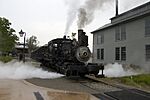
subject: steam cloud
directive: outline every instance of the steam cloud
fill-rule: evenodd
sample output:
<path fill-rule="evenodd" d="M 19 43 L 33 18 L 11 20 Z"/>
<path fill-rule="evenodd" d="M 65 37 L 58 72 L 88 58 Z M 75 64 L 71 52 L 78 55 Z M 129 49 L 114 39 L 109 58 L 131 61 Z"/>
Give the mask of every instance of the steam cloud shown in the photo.
<path fill-rule="evenodd" d="M 120 77 L 134 75 L 141 74 L 142 72 L 142 70 L 137 70 L 130 67 L 126 68 L 125 68 L 120 64 L 116 63 L 114 64 L 109 64 L 105 66 L 104 73 L 107 77 Z M 101 72 L 100 73 L 101 75 Z"/>
<path fill-rule="evenodd" d="M 79 7 L 80 3 L 80 0 L 66 0 L 65 4 L 68 6 L 68 15 L 67 13 L 68 17 L 67 15 L 67 20 L 65 32 L 65 34 L 66 36 L 69 31 L 69 29 L 76 17 L 77 11 Z"/>
<path fill-rule="evenodd" d="M 65 34 L 67 34 L 73 22 L 76 18 L 77 16 L 77 24 L 79 29 L 83 28 L 87 25 L 91 23 L 93 21 L 95 12 L 98 10 L 102 10 L 103 7 L 107 7 L 109 9 L 108 3 L 110 4 L 114 4 L 115 2 L 115 0 L 65 0 L 65 2 L 68 7 L 67 21 L 66 25 Z M 139 4 L 148 2 L 150 0 L 120 0 L 119 2 L 120 8 L 124 10 L 126 9 L 126 10 L 133 7 L 134 6 L 138 4 L 139 6 Z M 114 10 L 115 12 L 115 9 Z"/>
<path fill-rule="evenodd" d="M 17 62 L 13 61 L 11 62 L 10 62 L 6 64 L 5 64 L 1 62 L 0 63 L 0 79 L 26 79 L 35 78 L 50 79 L 62 77 L 63 75 L 51 72 L 45 71 L 44 72 L 41 68 L 37 68 L 33 66 L 34 65 L 28 63 L 24 64 L 20 62 Z"/>
<path fill-rule="evenodd" d="M 84 27 L 92 22 L 94 18 L 94 15 L 95 11 L 101 9 L 103 7 L 104 7 L 105 4 L 109 2 L 112 2 L 114 0 L 86 0 L 86 1 L 83 6 L 81 6 L 78 10 L 78 24 L 77 22 L 78 26 L 79 29 L 84 28 Z"/>
<path fill-rule="evenodd" d="M 77 21 L 78 29 L 84 28 L 84 27 L 92 22 L 94 18 L 94 14 L 96 10 L 101 9 L 106 3 L 114 1 L 112 0 L 84 0 L 84 2 L 85 3 L 81 4 L 82 3 L 81 0 L 66 0 L 66 3 L 68 7 L 68 14 L 66 26 L 65 33 L 66 34 L 68 33 L 69 29 L 76 17 L 77 17 Z"/>

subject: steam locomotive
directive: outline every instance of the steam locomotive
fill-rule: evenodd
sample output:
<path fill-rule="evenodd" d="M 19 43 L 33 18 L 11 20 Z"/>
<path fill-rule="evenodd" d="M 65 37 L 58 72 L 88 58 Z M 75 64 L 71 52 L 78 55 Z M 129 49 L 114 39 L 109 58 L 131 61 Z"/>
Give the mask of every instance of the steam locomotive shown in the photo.
<path fill-rule="evenodd" d="M 31 58 L 39 62 L 41 62 L 42 66 L 46 66 L 45 67 L 54 69 L 57 72 L 63 74 L 67 76 L 83 76 L 87 74 L 92 74 L 96 76 L 98 75 L 100 69 L 101 71 L 102 69 L 102 77 L 103 75 L 104 66 L 102 64 L 92 63 L 87 63 L 91 56 L 91 53 L 88 47 L 88 37 L 84 31 L 82 30 L 78 30 L 78 42 L 75 38 L 73 39 L 69 39 L 65 36 L 62 38 L 52 39 L 54 40 L 49 41 L 47 45 L 42 46 L 31 53 Z"/>

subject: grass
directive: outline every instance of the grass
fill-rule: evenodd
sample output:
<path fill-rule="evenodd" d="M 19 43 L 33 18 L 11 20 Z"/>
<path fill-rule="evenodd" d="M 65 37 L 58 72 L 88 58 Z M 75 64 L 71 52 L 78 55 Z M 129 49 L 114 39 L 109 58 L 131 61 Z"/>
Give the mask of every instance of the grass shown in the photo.
<path fill-rule="evenodd" d="M 6 63 L 12 60 L 13 58 L 10 56 L 0 56 L 0 61 L 1 61 L 5 63 Z"/>
<path fill-rule="evenodd" d="M 140 88 L 146 89 L 150 90 L 150 74 L 143 74 L 141 75 L 132 76 L 117 78 L 113 78 L 116 80 L 124 84 L 134 86 Z"/>

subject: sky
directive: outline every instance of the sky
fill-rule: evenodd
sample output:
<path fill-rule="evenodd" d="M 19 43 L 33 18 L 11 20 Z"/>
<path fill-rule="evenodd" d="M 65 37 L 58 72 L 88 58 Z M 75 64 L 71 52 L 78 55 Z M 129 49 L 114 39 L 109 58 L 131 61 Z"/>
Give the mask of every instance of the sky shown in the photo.
<path fill-rule="evenodd" d="M 10 26 L 16 30 L 16 34 L 19 36 L 18 32 L 22 29 L 27 34 L 27 38 L 33 35 L 37 37 L 40 43 L 39 45 L 43 45 L 47 43 L 51 40 L 59 37 L 63 37 L 66 28 L 66 24 L 68 19 L 68 13 L 71 5 L 71 8 L 78 7 L 88 0 L 0 0 L 0 17 L 4 17 L 8 19 L 13 24 Z M 89 37 L 89 45 L 91 49 L 92 47 L 92 36 L 91 32 L 100 27 L 108 23 L 110 23 L 110 18 L 114 17 L 115 15 L 115 0 L 109 0 L 113 2 L 107 2 L 104 6 L 96 10 L 94 14 L 94 18 L 92 22 L 88 25 L 83 28 Z M 120 14 L 133 8 L 140 5 L 150 1 L 150 0 L 119 0 L 119 14 Z M 77 18 L 75 17 L 72 24 L 70 26 L 69 33 L 68 31 L 67 35 L 71 35 L 72 32 L 77 32 L 78 29 L 77 24 Z M 20 37 L 20 41 L 23 41 L 22 37 L 21 39 Z"/>

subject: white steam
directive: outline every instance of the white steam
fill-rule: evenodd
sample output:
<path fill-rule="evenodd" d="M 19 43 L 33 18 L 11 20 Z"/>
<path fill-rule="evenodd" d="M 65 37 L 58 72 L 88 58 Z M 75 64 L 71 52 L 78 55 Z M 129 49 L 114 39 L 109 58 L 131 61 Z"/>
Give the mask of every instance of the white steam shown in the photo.
<path fill-rule="evenodd" d="M 95 12 L 96 10 L 100 10 L 103 7 L 107 5 L 104 5 L 110 2 L 113 2 L 113 0 L 65 0 L 65 3 L 68 7 L 67 21 L 66 25 L 65 34 L 67 34 L 69 30 L 69 29 L 71 26 L 76 17 L 77 17 L 77 24 L 79 29 L 83 28 L 87 25 L 91 23 L 93 21 Z"/>
<path fill-rule="evenodd" d="M 94 15 L 97 10 L 101 10 L 104 6 L 107 6 L 105 4 L 112 2 L 114 0 L 86 0 L 84 4 L 84 5 L 81 6 L 78 10 L 78 20 L 77 24 L 79 29 L 85 28 L 84 27 L 92 22 L 94 18 Z"/>
<path fill-rule="evenodd" d="M 63 75 L 51 72 L 45 71 L 44 72 L 41 68 L 37 68 L 33 66 L 33 65 L 29 63 L 25 63 L 12 61 L 12 62 L 7 63 L 5 64 L 1 62 L 0 63 L 0 79 L 26 79 L 35 78 L 50 79 L 62 77 Z"/>
<path fill-rule="evenodd" d="M 125 68 L 120 64 L 116 63 L 114 64 L 109 64 L 105 66 L 104 72 L 105 76 L 110 77 L 119 77 L 128 76 L 135 75 L 143 73 L 142 72 L 138 70 L 138 71 L 135 69 L 130 68 L 132 67 Z"/>
<path fill-rule="evenodd" d="M 79 29 L 83 28 L 87 25 L 89 25 L 94 19 L 96 10 L 97 11 L 103 11 L 105 13 L 104 9 L 103 8 L 109 9 L 113 9 L 112 6 L 110 5 L 114 5 L 113 7 L 116 7 L 115 6 L 115 2 L 117 0 L 64 0 L 67 7 L 68 7 L 67 20 L 65 32 L 65 34 L 67 34 L 74 20 L 77 18 L 77 22 L 76 22 L 78 26 Z M 138 6 L 136 5 L 140 5 L 149 1 L 150 0 L 119 0 L 119 11 L 126 11 L 132 8 Z M 115 12 L 115 8 L 114 9 L 114 13 Z"/>
<path fill-rule="evenodd" d="M 68 33 L 71 26 L 76 17 L 78 8 L 79 8 L 80 2 L 80 0 L 66 0 L 65 4 L 68 6 L 68 10 L 67 19 L 65 33 L 66 36 L 67 34 Z"/>

